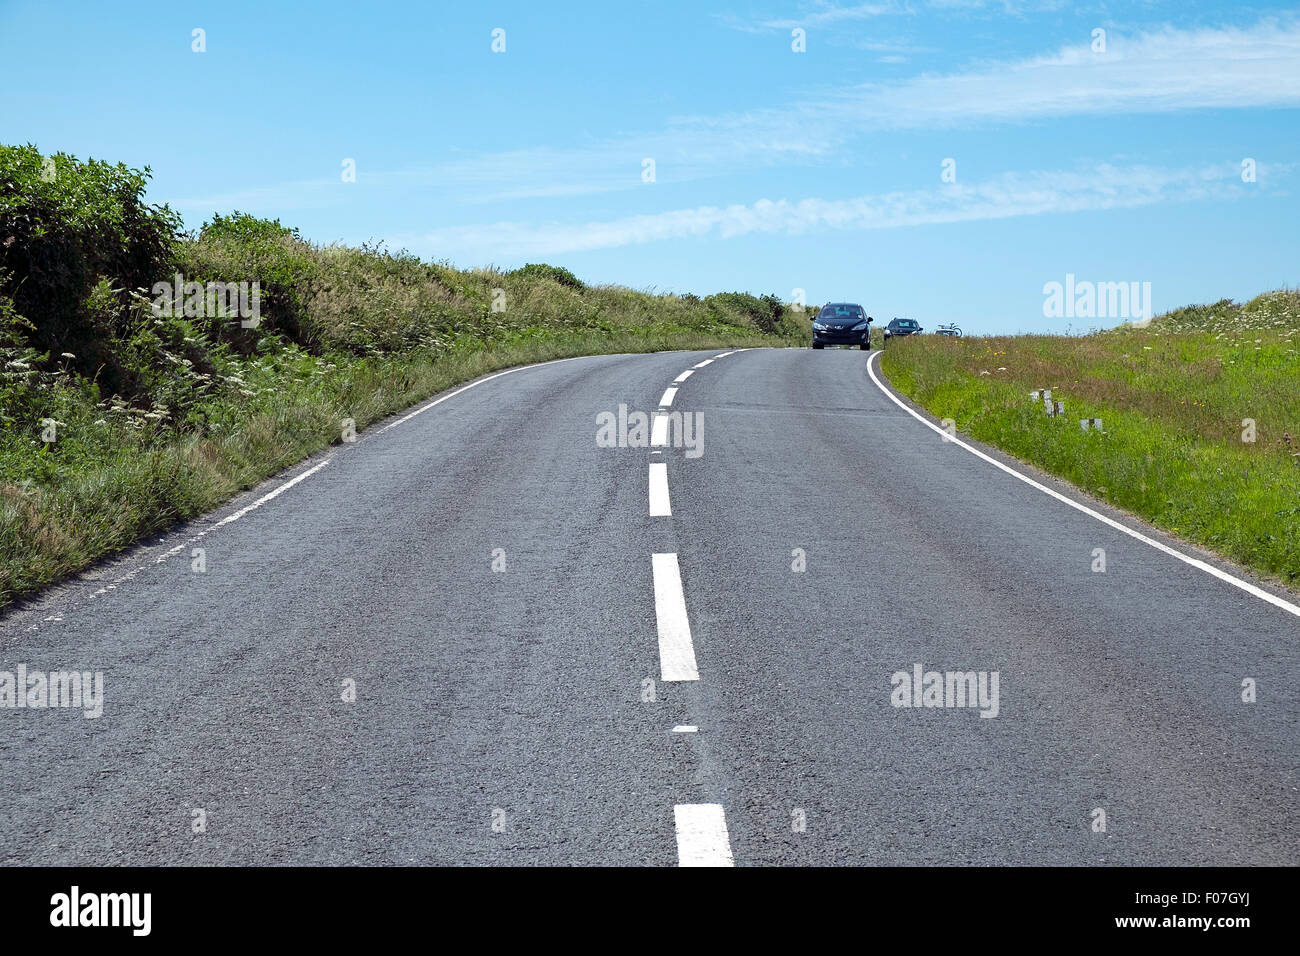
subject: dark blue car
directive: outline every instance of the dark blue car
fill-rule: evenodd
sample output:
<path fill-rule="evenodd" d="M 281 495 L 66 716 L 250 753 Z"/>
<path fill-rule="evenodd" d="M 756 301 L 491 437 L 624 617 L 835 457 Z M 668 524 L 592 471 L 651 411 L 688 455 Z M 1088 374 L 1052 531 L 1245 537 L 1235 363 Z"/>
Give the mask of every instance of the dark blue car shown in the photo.
<path fill-rule="evenodd" d="M 891 338 L 919 334 L 924 330 L 915 320 L 903 318 L 894 318 L 884 329 L 883 337 L 886 342 Z"/>
<path fill-rule="evenodd" d="M 812 347 L 819 350 L 827 345 L 858 345 L 861 350 L 870 350 L 870 325 L 873 320 L 860 305 L 851 303 L 829 303 L 821 308 L 812 322 Z"/>

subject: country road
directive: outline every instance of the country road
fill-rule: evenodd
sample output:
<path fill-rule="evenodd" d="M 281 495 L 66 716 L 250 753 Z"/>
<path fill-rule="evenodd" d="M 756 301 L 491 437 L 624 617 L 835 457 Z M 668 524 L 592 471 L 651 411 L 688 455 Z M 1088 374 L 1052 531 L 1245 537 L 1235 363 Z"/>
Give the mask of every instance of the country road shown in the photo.
<path fill-rule="evenodd" d="M 11 864 L 988 864 L 1300 864 L 1300 622 L 1292 596 L 1264 587 L 1273 603 L 1062 502 L 937 434 L 885 394 L 874 353 L 777 349 L 587 357 L 503 372 L 410 411 L 0 619 L 0 671 L 103 673 L 102 716 L 38 707 L 0 708 L 0 862 Z M 602 448 L 599 419 L 658 409 L 693 422 L 692 444 Z M 896 706 L 925 699 L 893 676 L 934 671 L 943 704 L 967 686 L 987 691 L 957 706 Z M 1086 505 L 1192 557 L 1204 556 L 1090 501 Z M 1035 475 L 1045 485 L 1082 502 L 1067 486 Z"/>

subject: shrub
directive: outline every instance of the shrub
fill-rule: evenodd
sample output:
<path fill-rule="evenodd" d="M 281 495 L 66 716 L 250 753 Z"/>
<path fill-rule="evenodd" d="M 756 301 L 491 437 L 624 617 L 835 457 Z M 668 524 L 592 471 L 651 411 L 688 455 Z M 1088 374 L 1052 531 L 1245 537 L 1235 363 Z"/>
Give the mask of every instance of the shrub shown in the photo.
<path fill-rule="evenodd" d="M 171 263 L 180 219 L 169 207 L 145 204 L 143 194 L 151 173 L 94 160 L 82 162 L 64 153 L 44 158 L 34 146 L 0 146 L 0 292 L 11 300 L 13 309 L 31 322 L 25 337 L 36 350 L 55 354 L 72 353 L 77 371 L 100 377 L 109 389 L 120 390 L 123 372 L 106 342 L 121 330 L 129 309 L 125 297 L 110 290 L 146 288 L 166 273 Z M 109 292 L 98 287 L 106 276 L 112 284 Z"/>
<path fill-rule="evenodd" d="M 529 263 L 511 272 L 512 277 L 525 279 L 542 278 L 549 279 L 561 285 L 578 290 L 584 290 L 588 287 L 568 269 L 544 264 L 533 264 Z"/>

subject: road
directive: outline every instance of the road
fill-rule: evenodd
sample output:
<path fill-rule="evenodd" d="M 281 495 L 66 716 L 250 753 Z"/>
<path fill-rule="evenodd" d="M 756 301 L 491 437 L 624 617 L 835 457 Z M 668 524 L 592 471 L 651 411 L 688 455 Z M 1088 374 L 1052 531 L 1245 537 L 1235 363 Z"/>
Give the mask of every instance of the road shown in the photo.
<path fill-rule="evenodd" d="M 861 351 L 804 349 L 589 357 L 512 370 L 418 407 L 7 615 L 0 623 L 0 670 L 101 672 L 102 716 L 67 708 L 0 708 L 0 860 L 7 863 L 162 864 L 1295 864 L 1300 861 L 1300 617 L 1070 506 L 935 433 L 877 386 Z M 696 427 L 690 448 L 672 427 L 659 447 L 604 447 L 620 405 L 652 416 L 667 401 Z M 945 673 L 981 675 L 986 697 L 957 701 Z M 938 708 L 901 682 L 940 671 Z M 1139 523 L 1089 503 L 1129 528 Z M 1191 547 L 1142 531 L 1188 555 Z"/>

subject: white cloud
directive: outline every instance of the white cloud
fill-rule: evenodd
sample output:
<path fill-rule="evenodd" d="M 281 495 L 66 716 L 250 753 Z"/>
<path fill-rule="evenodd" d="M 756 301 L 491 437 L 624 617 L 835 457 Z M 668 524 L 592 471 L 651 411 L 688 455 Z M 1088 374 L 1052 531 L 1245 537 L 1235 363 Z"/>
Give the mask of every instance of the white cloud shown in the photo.
<path fill-rule="evenodd" d="M 1087 171 L 1011 173 L 980 184 L 963 184 L 842 199 L 766 200 L 723 207 L 708 206 L 575 224 L 558 222 L 540 223 L 516 221 L 439 229 L 420 235 L 394 237 L 390 244 L 433 257 L 445 257 L 460 261 L 500 261 L 535 255 L 553 255 L 661 241 L 700 238 L 724 239 L 757 233 L 797 234 L 831 229 L 878 229 L 1142 206 L 1162 202 L 1228 197 L 1240 183 L 1237 165 L 1181 169 L 1102 166 Z"/>
<path fill-rule="evenodd" d="M 882 2 L 839 4 L 825 0 L 819 0 L 810 5 L 806 5 L 794 16 L 747 19 L 731 14 L 718 15 L 719 19 L 732 28 L 751 33 L 767 33 L 800 27 L 813 28 L 831 24 L 870 20 L 885 16 L 914 15 L 918 12 L 916 2 Z M 994 13 L 1021 16 L 1027 13 L 1060 10 L 1068 0 L 935 0 L 926 0 L 921 5 L 928 8 L 950 12 L 992 9 Z"/>
<path fill-rule="evenodd" d="M 818 4 L 800 17 L 771 19 L 760 22 L 759 27 L 765 30 L 784 30 L 799 27 L 815 27 L 847 21 L 867 20 L 887 15 L 902 13 L 906 11 L 895 3 L 863 3 L 846 6 L 840 6 L 830 3 Z"/>
<path fill-rule="evenodd" d="M 768 17 L 755 20 L 742 18 L 732 14 L 714 14 L 720 21 L 731 28 L 749 33 L 769 33 L 788 30 L 798 27 L 814 27 L 837 22 L 872 19 L 880 16 L 910 13 L 910 9 L 896 2 L 862 3 L 844 6 L 824 2 L 815 4 L 796 17 Z"/>
<path fill-rule="evenodd" d="M 1066 47 L 1053 54 L 953 74 L 920 76 L 896 85 L 859 89 L 840 104 L 823 106 L 826 115 L 877 123 L 893 128 L 931 127 L 936 123 L 955 125 L 1107 113 L 1142 113 L 1207 108 L 1300 106 L 1300 24 L 1266 22 L 1247 29 L 1164 30 L 1130 39 L 1111 34 L 1106 54 L 1094 54 L 1087 43 Z"/>
<path fill-rule="evenodd" d="M 1078 116 L 1156 113 L 1207 108 L 1300 107 L 1300 19 L 1285 22 L 1265 21 L 1245 29 L 1163 30 L 1130 38 L 1111 33 L 1106 54 L 1094 54 L 1086 40 L 1048 55 L 978 66 L 963 72 L 922 75 L 894 83 L 821 91 L 789 106 L 713 116 L 679 117 L 658 131 L 570 149 L 549 148 L 488 155 L 444 165 L 430 172 L 431 181 L 474 189 L 490 180 L 508 184 L 513 196 L 545 195 L 559 186 L 572 194 L 638 187 L 641 157 L 656 158 L 660 179 L 688 180 L 724 174 L 736 168 L 786 165 L 828 155 L 882 131 L 984 126 Z"/>
<path fill-rule="evenodd" d="M 742 113 L 677 117 L 658 130 L 611 138 L 580 146 L 529 148 L 496 153 L 466 154 L 423 169 L 365 173 L 366 183 L 382 188 L 407 189 L 417 186 L 462 202 L 551 198 L 641 188 L 641 159 L 655 158 L 660 182 L 684 181 L 728 174 L 740 166 L 750 169 L 798 164 L 834 155 L 873 135 L 900 130 L 973 127 L 1084 116 L 1146 114 L 1188 110 L 1300 107 L 1300 19 L 1264 20 L 1250 27 L 1190 30 L 1166 29 L 1129 38 L 1111 31 L 1106 54 L 1093 54 L 1086 39 L 1046 55 L 1012 61 L 981 64 L 960 72 L 925 74 L 897 82 L 817 91 L 792 104 Z M 275 195 L 281 208 L 317 204 L 327 197 L 322 185 L 289 183 L 245 195 Z M 195 208 L 205 200 L 185 200 Z"/>

